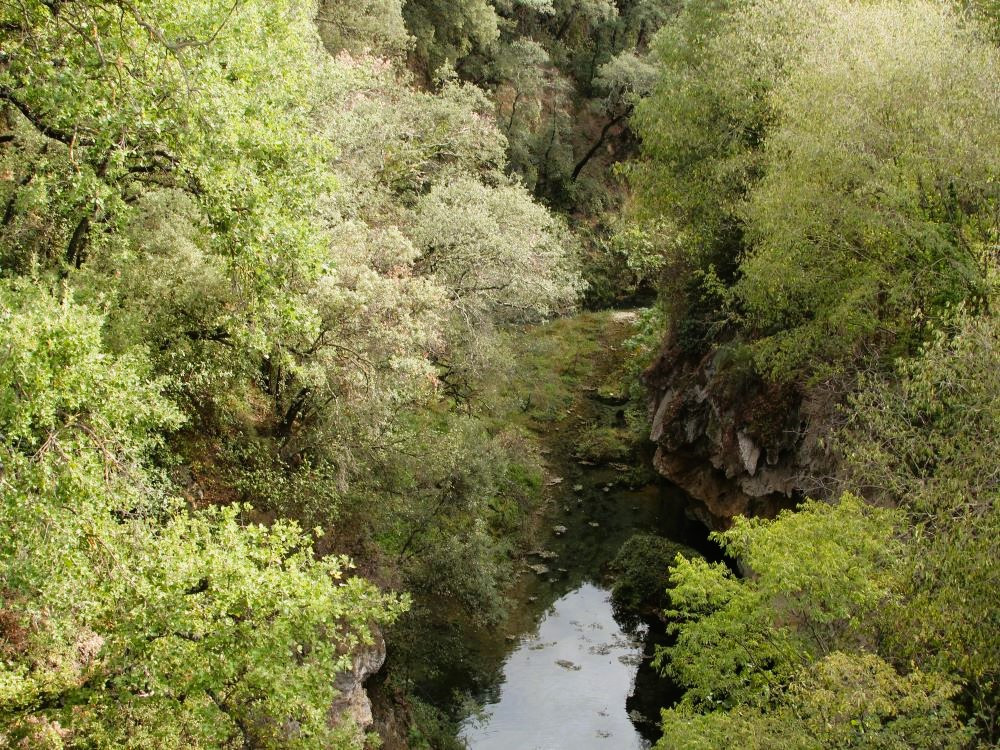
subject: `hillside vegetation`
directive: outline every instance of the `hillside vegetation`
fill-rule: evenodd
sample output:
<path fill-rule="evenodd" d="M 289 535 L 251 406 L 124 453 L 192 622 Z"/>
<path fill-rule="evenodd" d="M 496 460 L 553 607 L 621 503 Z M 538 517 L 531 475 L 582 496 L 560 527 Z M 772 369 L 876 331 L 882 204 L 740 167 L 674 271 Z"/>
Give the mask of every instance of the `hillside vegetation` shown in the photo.
<path fill-rule="evenodd" d="M 339 714 L 337 681 L 387 637 L 393 658 L 381 686 L 403 728 L 390 741 L 439 748 L 454 740 L 455 708 L 422 700 L 417 685 L 461 661 L 463 628 L 495 628 L 546 491 L 538 427 L 578 397 L 577 348 L 599 346 L 542 321 L 657 295 L 610 397 L 649 387 L 654 406 L 684 367 L 708 375 L 701 403 L 734 405 L 720 442 L 740 464 L 738 433 L 758 441 L 761 466 L 810 440 L 822 459 L 803 462 L 777 518 L 726 518 L 716 539 L 738 566 L 676 557 L 665 600 L 676 640 L 657 660 L 685 694 L 664 712 L 662 748 L 973 748 L 1000 744 L 1000 405 L 997 292 L 1000 264 L 1000 6 L 991 0 L 11 0 L 0 3 L 0 746 L 15 748 L 358 748 L 379 743 L 362 717 Z M 651 417 L 631 408 L 622 426 L 580 436 L 576 454 L 604 461 L 629 451 Z M 685 432 L 681 408 L 660 410 L 661 431 Z"/>
<path fill-rule="evenodd" d="M 710 362 L 712 387 L 732 394 L 764 392 L 794 394 L 777 409 L 746 410 L 731 428 L 760 438 L 773 463 L 795 435 L 818 434 L 824 459 L 797 480 L 800 500 L 806 490 L 824 498 L 769 521 L 739 519 L 716 538 L 748 574 L 736 579 L 725 566 L 683 560 L 672 570 L 671 613 L 676 619 L 677 644 L 660 655 L 662 668 L 688 689 L 681 703 L 665 713 L 663 748 L 758 747 L 987 747 L 999 741 L 998 569 L 1000 409 L 997 298 L 1000 239 L 1000 55 L 995 44 L 996 6 L 915 1 L 815 2 L 751 0 L 689 3 L 652 43 L 661 78 L 634 118 L 644 155 L 629 169 L 636 192 L 631 216 L 661 274 L 661 300 L 668 323 L 666 350 L 681 360 Z"/>

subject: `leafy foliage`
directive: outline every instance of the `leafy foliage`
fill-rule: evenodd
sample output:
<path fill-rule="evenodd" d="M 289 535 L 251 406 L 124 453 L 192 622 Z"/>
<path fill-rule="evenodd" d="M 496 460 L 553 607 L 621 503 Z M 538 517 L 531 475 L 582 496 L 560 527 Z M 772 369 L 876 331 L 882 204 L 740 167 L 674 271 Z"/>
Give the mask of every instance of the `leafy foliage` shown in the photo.
<path fill-rule="evenodd" d="M 953 312 L 948 329 L 938 330 L 917 359 L 900 361 L 895 380 L 869 379 L 853 401 L 855 412 L 841 439 L 850 480 L 884 502 L 894 502 L 907 511 L 913 528 L 906 555 L 909 571 L 905 604 L 894 611 L 896 624 L 890 639 L 894 651 L 924 667 L 956 675 L 964 685 L 963 698 L 987 738 L 996 739 L 998 727 L 996 711 L 1000 654 L 997 650 L 998 623 L 995 615 L 997 584 L 995 560 L 998 552 L 998 480 L 994 450 L 1000 402 L 996 379 L 998 324 L 995 315 L 981 317 L 960 309 Z"/>
<path fill-rule="evenodd" d="M 3 500 L 4 659 L 0 671 L 0 706 L 5 741 L 23 740 L 33 746 L 49 733 L 59 746 L 95 742 L 103 745 L 221 747 L 252 742 L 264 747 L 325 747 L 331 738 L 326 709 L 335 695 L 330 675 L 349 667 L 352 647 L 369 639 L 369 622 L 387 622 L 400 613 L 400 602 L 358 578 L 345 578 L 347 559 L 313 557 L 311 539 L 290 522 L 266 527 L 243 523 L 239 506 L 190 512 L 169 495 L 164 477 L 146 466 L 163 446 L 161 432 L 179 426 L 181 415 L 162 395 L 163 382 L 151 379 L 140 351 L 115 357 L 101 351 L 101 318 L 67 300 L 62 302 L 35 288 L 9 283 L 3 288 L 2 311 L 6 352 L 2 366 Z"/>
<path fill-rule="evenodd" d="M 372 53 L 385 57 L 392 57 L 409 49 L 413 41 L 406 28 L 402 13 L 402 0 L 368 0 L 348 3 L 341 0 L 321 0 L 318 4 L 316 22 L 325 46 L 333 55 L 346 50 L 352 54 Z"/>
<path fill-rule="evenodd" d="M 688 689 L 678 707 L 664 712 L 664 747 L 722 748 L 736 739 L 742 746 L 819 748 L 850 747 L 923 748 L 964 747 L 969 735 L 952 700 L 959 688 L 941 672 L 902 671 L 877 653 L 895 624 L 884 616 L 900 602 L 906 588 L 901 544 L 896 536 L 901 514 L 872 507 L 847 494 L 837 505 L 808 502 L 796 513 L 785 512 L 774 521 L 737 519 L 732 530 L 716 535 L 726 552 L 740 560 L 751 575 L 738 580 L 722 565 L 681 558 L 671 570 L 670 615 L 676 619 L 677 643 L 657 656 L 662 666 Z"/>
<path fill-rule="evenodd" d="M 772 522 L 738 520 L 720 539 L 748 575 L 738 580 L 721 567 L 683 561 L 673 568 L 672 614 L 679 618 L 677 645 L 663 657 L 663 666 L 689 689 L 680 705 L 664 713 L 669 746 L 930 747 L 989 746 L 997 741 L 995 622 L 996 472 L 989 446 L 995 445 L 996 292 L 997 52 L 981 22 L 988 10 L 943 2 L 806 3 L 778 0 L 690 4 L 653 42 L 661 78 L 636 115 L 646 157 L 630 169 L 638 193 L 631 242 L 636 262 L 659 267 L 674 349 L 746 375 L 808 391 L 822 383 L 847 402 L 836 440 L 840 462 L 831 484 L 846 494 L 835 507 L 809 502 Z M 872 506 L 852 498 L 862 492 Z"/>
<path fill-rule="evenodd" d="M 473 324 L 483 319 L 504 322 L 524 322 L 541 319 L 564 309 L 574 301 L 579 291 L 579 282 L 572 265 L 571 243 L 565 226 L 532 201 L 526 190 L 515 184 L 491 187 L 466 178 L 458 178 L 435 188 L 418 202 L 413 234 L 420 256 L 417 266 L 422 272 L 433 274 L 445 287 L 459 317 Z"/>
<path fill-rule="evenodd" d="M 847 494 L 838 505 L 807 503 L 799 512 L 782 514 L 776 522 L 738 518 L 730 531 L 715 535 L 725 551 L 753 572 L 751 577 L 738 579 L 721 563 L 682 559 L 672 568 L 669 616 L 679 618 L 677 643 L 669 651 L 668 670 L 688 689 L 684 701 L 689 705 L 713 708 L 763 702 L 805 664 L 835 651 L 859 647 L 878 633 L 877 613 L 898 595 L 893 571 L 897 559 L 893 531 L 896 521 L 890 512 L 868 507 Z"/>
<path fill-rule="evenodd" d="M 805 39 L 803 53 L 774 95 L 775 108 L 781 113 L 765 147 L 766 173 L 746 205 L 748 253 L 735 292 L 749 328 L 765 334 L 758 345 L 760 366 L 781 374 L 852 356 L 865 341 L 908 351 L 915 315 L 937 318 L 946 303 L 981 299 L 986 291 L 983 261 L 991 238 L 995 238 L 996 174 L 1000 173 L 997 90 L 997 53 L 961 28 L 953 12 L 938 4 L 892 3 L 844 8 Z M 851 106 L 842 106 L 842 95 L 850 90 Z"/>
<path fill-rule="evenodd" d="M 409 602 L 354 575 L 342 549 L 362 552 L 368 576 L 410 589 L 425 602 L 499 604 L 512 543 L 539 490 L 532 446 L 459 410 L 446 382 L 449 363 L 481 368 L 501 348 L 497 331 L 514 321 L 537 320 L 570 307 L 581 285 L 566 228 L 502 173 L 507 142 L 491 118 L 493 104 L 479 88 L 443 75 L 435 89 L 419 90 L 397 61 L 411 45 L 400 4 L 243 0 L 225 5 L 212 1 L 6 4 L 0 11 L 0 274 L 4 351 L 0 359 L 0 429 L 5 537 L 0 546 L 3 645 L 0 679 L 1 744 L 150 747 L 348 747 L 360 741 L 350 724 L 330 715 L 335 677 L 371 639 L 372 628 L 394 622 Z M 502 268 L 526 275 L 508 288 L 470 290 L 462 286 L 462 267 L 494 286 Z M 441 265 L 433 268 L 430 222 L 453 216 Z M 307 535 L 291 518 L 318 527 Z"/>
<path fill-rule="evenodd" d="M 675 332 L 699 328 L 703 346 L 728 326 L 753 343 L 757 371 L 782 380 L 826 376 L 847 368 L 860 352 L 912 353 L 924 320 L 938 317 L 946 304 L 981 299 L 985 293 L 984 254 L 995 236 L 996 112 L 996 53 L 944 3 L 896 2 L 857 4 L 835 2 L 808 4 L 771 0 L 736 4 L 695 3 L 657 37 L 655 53 L 663 71 L 654 93 L 640 105 L 636 119 L 646 158 L 631 170 L 639 195 L 638 219 L 663 250 L 664 283 L 673 301 Z"/>
<path fill-rule="evenodd" d="M 668 604 L 666 592 L 670 584 L 668 569 L 679 555 L 691 560 L 698 556 L 694 551 L 662 537 L 649 534 L 636 534 L 628 539 L 621 547 L 609 566 L 616 576 L 612 592 L 612 601 L 618 614 L 645 614 L 651 611 L 656 612 L 666 609 Z"/>
<path fill-rule="evenodd" d="M 732 711 L 696 714 L 682 707 L 664 712 L 664 721 L 669 730 L 669 745 L 662 741 L 658 746 L 694 750 L 731 747 L 735 743 L 742 747 L 760 749 L 776 747 L 810 750 L 853 748 L 937 749 L 965 747 L 969 737 L 958 721 L 954 707 L 948 702 L 956 688 L 935 677 L 917 672 L 902 677 L 888 664 L 873 654 L 849 655 L 834 651 L 797 678 L 767 711 L 742 706 Z"/>

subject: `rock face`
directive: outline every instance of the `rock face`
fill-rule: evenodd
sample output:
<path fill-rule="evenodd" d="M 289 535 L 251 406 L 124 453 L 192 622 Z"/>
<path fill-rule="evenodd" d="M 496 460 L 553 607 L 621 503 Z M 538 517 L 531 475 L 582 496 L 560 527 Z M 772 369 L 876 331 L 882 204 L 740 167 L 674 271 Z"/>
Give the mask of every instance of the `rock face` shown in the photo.
<path fill-rule="evenodd" d="M 340 693 L 330 710 L 331 721 L 338 723 L 346 719 L 352 721 L 362 733 L 371 728 L 374 722 L 371 702 L 364 688 L 364 682 L 382 668 L 386 658 L 386 645 L 383 635 L 377 628 L 373 628 L 374 644 L 361 648 L 354 656 L 351 670 L 337 675 L 333 684 Z"/>
<path fill-rule="evenodd" d="M 657 446 L 654 463 L 657 470 L 700 503 L 693 512 L 712 529 L 726 528 L 737 515 L 771 516 L 801 499 L 806 489 L 803 477 L 824 475 L 833 461 L 822 437 L 834 409 L 817 391 L 805 396 L 793 386 L 769 383 L 753 377 L 734 374 L 734 369 L 722 366 L 720 349 L 698 358 L 673 348 L 666 349 L 643 376 L 651 396 L 652 440 Z M 812 496 L 822 494 L 809 487 Z"/>

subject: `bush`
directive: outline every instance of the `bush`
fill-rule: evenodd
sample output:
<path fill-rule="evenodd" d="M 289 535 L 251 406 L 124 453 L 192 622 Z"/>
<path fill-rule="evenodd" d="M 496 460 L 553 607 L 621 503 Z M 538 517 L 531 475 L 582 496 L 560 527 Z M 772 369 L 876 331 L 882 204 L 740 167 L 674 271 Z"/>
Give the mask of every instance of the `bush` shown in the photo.
<path fill-rule="evenodd" d="M 622 546 L 611 563 L 611 569 L 615 576 L 615 582 L 612 591 L 612 602 L 617 613 L 631 616 L 654 614 L 659 615 L 668 605 L 667 590 L 670 585 L 669 569 L 679 554 L 689 558 L 701 556 L 695 550 L 668 539 L 651 534 L 636 534 L 629 538 Z"/>
<path fill-rule="evenodd" d="M 579 458 L 600 463 L 604 463 L 623 460 L 629 456 L 633 449 L 632 437 L 628 430 L 618 428 L 602 426 L 587 426 L 578 437 L 575 453 Z"/>

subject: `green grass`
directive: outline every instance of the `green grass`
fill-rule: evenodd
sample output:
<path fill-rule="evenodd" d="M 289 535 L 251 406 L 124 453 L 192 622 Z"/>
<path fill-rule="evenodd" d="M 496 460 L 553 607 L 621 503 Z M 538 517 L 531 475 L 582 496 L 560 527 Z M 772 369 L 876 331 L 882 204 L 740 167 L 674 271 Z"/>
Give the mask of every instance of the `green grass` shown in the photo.
<path fill-rule="evenodd" d="M 501 412 L 506 411 L 509 418 L 525 426 L 537 429 L 566 418 L 580 397 L 584 387 L 593 381 L 603 345 L 601 340 L 608 330 L 609 313 L 585 313 L 569 318 L 564 318 L 508 334 L 506 343 L 514 354 L 508 368 L 495 382 L 495 400 Z"/>

